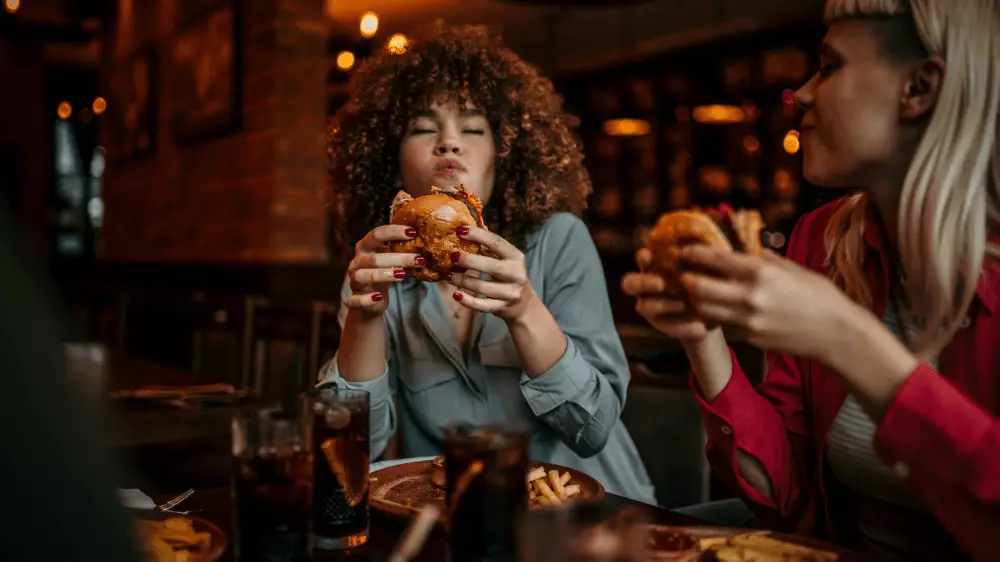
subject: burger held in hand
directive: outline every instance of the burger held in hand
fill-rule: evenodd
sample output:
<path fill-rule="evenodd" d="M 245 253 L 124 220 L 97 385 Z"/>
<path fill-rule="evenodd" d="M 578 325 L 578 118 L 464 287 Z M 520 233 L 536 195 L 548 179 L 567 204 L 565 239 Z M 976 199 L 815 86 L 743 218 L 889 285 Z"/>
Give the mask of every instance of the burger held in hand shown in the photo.
<path fill-rule="evenodd" d="M 755 210 L 734 210 L 726 204 L 717 209 L 704 209 L 695 208 L 670 212 L 662 215 L 651 232 L 646 248 L 652 257 L 644 271 L 661 275 L 667 283 L 669 294 L 682 295 L 684 291 L 679 279 L 681 272 L 692 269 L 683 265 L 680 260 L 682 248 L 692 245 L 707 245 L 760 257 L 762 252 L 761 235 L 763 223 L 760 213 Z"/>
<path fill-rule="evenodd" d="M 436 282 L 445 278 L 456 266 L 451 257 L 457 252 L 465 254 L 479 254 L 482 248 L 479 244 L 463 239 L 457 233 L 458 228 L 464 226 L 474 226 L 485 229 L 482 204 L 477 196 L 458 184 L 452 192 L 432 186 L 429 194 L 414 198 L 404 191 L 399 191 L 392 204 L 390 224 L 413 227 L 418 233 L 412 240 L 390 242 L 383 251 L 398 253 L 415 253 L 425 258 L 426 262 L 423 266 L 407 269 L 411 276 L 421 281 Z"/>

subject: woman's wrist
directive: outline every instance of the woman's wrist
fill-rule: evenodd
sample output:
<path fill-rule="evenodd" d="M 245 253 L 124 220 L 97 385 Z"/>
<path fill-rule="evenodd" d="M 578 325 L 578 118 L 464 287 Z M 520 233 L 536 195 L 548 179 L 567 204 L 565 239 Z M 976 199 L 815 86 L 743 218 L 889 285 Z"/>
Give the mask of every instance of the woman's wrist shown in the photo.
<path fill-rule="evenodd" d="M 711 403 L 727 386 L 732 376 L 732 361 L 724 334 L 721 328 L 717 327 L 709 331 L 705 337 L 694 341 L 690 340 L 682 342 L 703 397 Z"/>

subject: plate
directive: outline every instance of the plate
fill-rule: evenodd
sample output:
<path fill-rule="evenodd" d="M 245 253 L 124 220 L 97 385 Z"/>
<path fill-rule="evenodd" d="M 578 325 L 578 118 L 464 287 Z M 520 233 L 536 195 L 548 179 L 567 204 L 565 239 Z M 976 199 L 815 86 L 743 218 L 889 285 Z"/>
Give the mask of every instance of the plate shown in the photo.
<path fill-rule="evenodd" d="M 371 473 L 370 480 L 370 507 L 375 511 L 394 518 L 409 518 L 425 503 L 437 503 L 444 510 L 445 490 L 430 483 L 431 460 L 419 460 L 385 467 Z M 605 496 L 605 490 L 597 480 L 582 472 L 572 468 L 550 463 L 531 461 L 529 467 L 542 466 L 547 470 L 557 470 L 561 473 L 570 472 L 571 483 L 581 486 L 580 500 L 599 501 Z"/>
<path fill-rule="evenodd" d="M 152 510 L 131 510 L 136 520 L 147 521 L 164 521 L 171 518 L 185 518 L 191 520 L 195 532 L 207 532 L 211 537 L 209 546 L 200 556 L 193 556 L 189 557 L 190 562 L 211 562 L 219 559 L 226 550 L 228 543 L 228 537 L 217 525 L 201 517 L 193 515 L 183 515 L 162 512 L 156 508 Z M 147 555 L 147 559 L 155 559 Z M 145 549 L 145 544 L 140 545 Z"/>
<path fill-rule="evenodd" d="M 693 538 L 697 543 L 703 539 L 720 538 L 729 538 L 749 533 L 760 533 L 770 538 L 779 540 L 789 544 L 801 546 L 835 555 L 829 558 L 816 556 L 814 557 L 786 558 L 791 561 L 800 560 L 815 560 L 819 562 L 826 562 L 831 559 L 840 562 L 857 562 L 861 560 L 859 555 L 834 545 L 800 536 L 768 531 L 740 528 L 708 526 L 691 527 L 684 526 L 649 525 L 651 534 L 663 536 L 668 536 L 674 533 L 685 534 Z M 651 561 L 680 561 L 698 560 L 701 555 L 666 551 L 659 551 L 654 548 L 651 553 Z"/>

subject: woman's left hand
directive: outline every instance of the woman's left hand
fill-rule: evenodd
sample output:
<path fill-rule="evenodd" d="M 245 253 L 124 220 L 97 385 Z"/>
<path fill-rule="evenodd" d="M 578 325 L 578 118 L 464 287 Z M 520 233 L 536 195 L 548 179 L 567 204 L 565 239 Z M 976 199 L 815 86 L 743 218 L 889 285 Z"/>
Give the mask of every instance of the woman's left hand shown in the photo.
<path fill-rule="evenodd" d="M 743 331 L 748 341 L 754 345 L 781 352 L 821 360 L 837 353 L 839 320 L 858 307 L 827 278 L 796 263 L 767 251 L 759 258 L 703 246 L 691 246 L 681 255 L 684 262 L 710 272 L 715 276 L 692 273 L 683 273 L 681 280 L 699 317 L 709 321 L 737 327 Z"/>
<path fill-rule="evenodd" d="M 491 313 L 506 320 L 513 320 L 529 308 L 528 304 L 537 297 L 528 279 L 523 253 L 499 235 L 477 227 L 460 227 L 457 232 L 462 239 L 478 243 L 498 257 L 462 253 L 453 260 L 466 272 L 462 273 L 453 272 L 447 280 L 460 289 L 453 294 L 453 298 L 464 306 L 477 311 Z M 477 272 L 487 273 L 491 280 L 481 279 Z"/>

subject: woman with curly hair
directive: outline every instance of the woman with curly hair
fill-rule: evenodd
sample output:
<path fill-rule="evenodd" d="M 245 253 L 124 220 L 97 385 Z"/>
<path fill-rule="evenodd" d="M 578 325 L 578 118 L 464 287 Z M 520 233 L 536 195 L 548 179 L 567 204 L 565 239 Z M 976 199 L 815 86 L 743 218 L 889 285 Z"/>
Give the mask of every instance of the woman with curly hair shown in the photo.
<path fill-rule="evenodd" d="M 342 337 L 337 354 L 321 373 L 321 380 L 371 392 L 371 455 L 378 456 L 399 427 L 404 456 L 437 455 L 442 451 L 442 428 L 454 421 L 482 423 L 516 419 L 527 423 L 532 430 L 531 459 L 578 468 L 601 481 L 608 491 L 655 504 L 652 487 L 636 448 L 620 419 L 629 380 L 627 361 L 613 323 L 602 267 L 586 226 L 574 215 L 583 209 L 591 187 L 573 127 L 577 120 L 565 112 L 551 82 L 501 44 L 501 40 L 483 27 L 440 27 L 414 40 L 405 54 L 377 53 L 353 76 L 352 97 L 335 117 L 330 143 L 336 231 L 342 242 L 356 243 L 342 293 Z M 488 280 L 467 272 L 435 284 L 411 279 L 404 269 L 421 264 L 419 255 L 377 252 L 386 241 L 410 239 L 416 232 L 404 226 L 385 225 L 393 198 L 400 188 L 415 196 L 427 194 L 432 186 L 449 187 L 460 182 L 485 203 L 486 228 L 459 228 L 459 237 L 485 246 L 494 256 L 460 254 L 457 262 L 463 269 L 488 274 Z"/>

